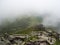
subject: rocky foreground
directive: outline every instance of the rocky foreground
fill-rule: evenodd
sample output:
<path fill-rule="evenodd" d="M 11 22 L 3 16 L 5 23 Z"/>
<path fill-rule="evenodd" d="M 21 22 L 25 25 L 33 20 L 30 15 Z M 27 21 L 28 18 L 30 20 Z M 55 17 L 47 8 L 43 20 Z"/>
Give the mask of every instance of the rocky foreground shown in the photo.
<path fill-rule="evenodd" d="M 13 35 L 6 33 L 2 36 L 0 36 L 0 45 L 54 45 L 56 42 L 56 40 L 60 40 L 60 35 L 55 32 L 54 32 L 51 30 L 46 30 L 42 31 L 31 31 L 31 33 L 29 34 L 11 34 Z"/>
<path fill-rule="evenodd" d="M 32 31 L 30 35 L 26 34 L 25 35 L 23 34 L 16 34 L 10 35 L 6 33 L 5 36 L 0 38 L 0 45 L 52 45 L 56 42 L 56 38 L 53 36 L 52 36 L 48 33 L 44 31 Z"/>

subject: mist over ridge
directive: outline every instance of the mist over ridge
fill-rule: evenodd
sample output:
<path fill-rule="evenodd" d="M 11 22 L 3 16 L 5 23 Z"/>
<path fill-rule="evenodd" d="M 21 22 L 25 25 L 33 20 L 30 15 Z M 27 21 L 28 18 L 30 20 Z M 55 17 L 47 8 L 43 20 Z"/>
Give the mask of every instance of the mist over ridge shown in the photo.
<path fill-rule="evenodd" d="M 7 20 L 9 22 L 14 22 L 17 18 L 21 19 L 19 18 L 26 17 L 31 17 L 35 16 L 38 17 L 36 16 L 40 17 L 40 15 L 43 19 L 42 25 L 43 24 L 46 26 L 50 26 L 59 27 L 56 29 L 59 29 L 58 32 L 60 32 L 60 4 L 60 0 L 0 0 L 0 25 L 1 25 L 5 22 L 6 24 Z"/>

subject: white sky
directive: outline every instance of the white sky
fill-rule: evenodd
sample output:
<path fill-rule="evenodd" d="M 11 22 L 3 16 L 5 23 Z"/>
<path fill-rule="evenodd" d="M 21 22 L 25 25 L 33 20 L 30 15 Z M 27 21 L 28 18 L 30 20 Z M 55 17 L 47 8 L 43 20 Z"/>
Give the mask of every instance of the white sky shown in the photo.
<path fill-rule="evenodd" d="M 0 20 L 2 20 L 6 18 L 12 18 L 18 16 L 19 14 L 31 12 L 35 12 L 34 11 L 42 14 L 45 13 L 51 13 L 53 14 L 48 17 L 45 17 L 44 23 L 52 23 L 53 21 L 51 20 L 54 20 L 55 24 L 58 18 L 59 20 L 60 16 L 60 0 L 0 0 Z M 21 16 L 22 15 L 20 15 L 20 16 Z"/>

